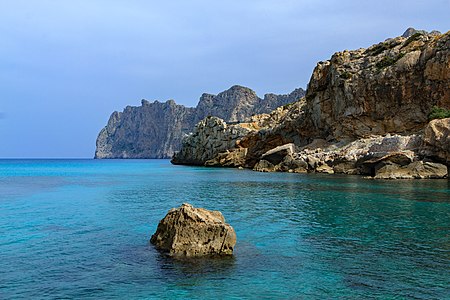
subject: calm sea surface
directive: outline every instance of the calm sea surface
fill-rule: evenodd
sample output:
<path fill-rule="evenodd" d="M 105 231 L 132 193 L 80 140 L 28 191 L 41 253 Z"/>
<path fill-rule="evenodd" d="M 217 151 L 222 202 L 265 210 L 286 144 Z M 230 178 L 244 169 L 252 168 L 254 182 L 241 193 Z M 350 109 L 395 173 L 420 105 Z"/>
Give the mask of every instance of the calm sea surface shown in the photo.
<path fill-rule="evenodd" d="M 80 298 L 85 299 L 160 299 L 299 298 L 328 299 L 379 298 L 450 299 L 450 180 L 374 181 L 352 176 L 306 175 L 283 173 L 260 173 L 243 170 L 173 166 L 166 160 L 0 160 L 0 299 Z M 220 210 L 236 231 L 238 239 L 233 259 L 214 259 L 172 260 L 161 255 L 148 242 L 159 221 L 169 209 L 184 202 L 210 209 Z"/>

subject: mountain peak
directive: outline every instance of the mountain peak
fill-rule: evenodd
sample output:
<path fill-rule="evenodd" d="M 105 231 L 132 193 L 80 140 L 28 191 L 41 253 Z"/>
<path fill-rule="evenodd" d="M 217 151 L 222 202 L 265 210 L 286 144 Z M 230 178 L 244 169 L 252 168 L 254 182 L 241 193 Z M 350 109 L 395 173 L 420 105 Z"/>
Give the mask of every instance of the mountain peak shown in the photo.
<path fill-rule="evenodd" d="M 426 35 L 427 34 L 435 35 L 438 34 L 442 34 L 438 31 L 434 30 L 430 32 L 430 33 L 424 30 L 418 30 L 412 27 L 409 27 L 402 35 L 403 38 L 408 38 L 417 33 Z"/>

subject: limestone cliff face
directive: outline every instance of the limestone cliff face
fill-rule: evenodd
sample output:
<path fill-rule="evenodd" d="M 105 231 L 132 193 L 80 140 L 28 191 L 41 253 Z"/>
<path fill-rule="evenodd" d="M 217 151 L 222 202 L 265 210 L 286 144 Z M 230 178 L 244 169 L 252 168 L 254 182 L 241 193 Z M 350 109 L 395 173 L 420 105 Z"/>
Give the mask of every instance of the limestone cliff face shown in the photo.
<path fill-rule="evenodd" d="M 127 106 L 123 112 L 114 112 L 111 116 L 106 127 L 102 129 L 97 139 L 97 147 L 95 155 L 96 158 L 164 158 L 173 153 L 181 142 L 183 135 L 190 131 L 192 125 L 196 120 L 194 108 L 187 108 L 181 105 L 178 105 L 172 100 L 162 103 L 156 101 L 152 103 L 143 100 L 140 107 Z"/>
<path fill-rule="evenodd" d="M 245 122 L 228 124 L 222 119 L 215 117 L 208 117 L 198 123 L 195 127 L 193 133 L 184 138 L 180 151 L 174 154 L 171 163 L 176 164 L 203 165 L 242 166 L 246 165 L 246 161 L 251 156 L 246 152 L 247 148 L 253 149 L 247 144 L 248 140 L 254 137 L 261 137 L 272 132 L 272 128 L 288 118 L 292 117 L 293 111 L 299 111 L 304 102 L 299 101 L 290 105 L 280 106 L 269 114 L 262 114 L 253 116 Z M 272 141 L 264 140 L 264 149 L 271 149 L 272 144 L 278 144 L 280 141 L 276 139 Z M 220 155 L 225 160 L 217 159 L 217 156 L 225 151 L 227 155 Z"/>
<path fill-rule="evenodd" d="M 305 93 L 302 89 L 298 89 L 287 95 L 280 95 L 268 94 L 262 99 L 257 97 L 254 91 L 248 88 L 240 86 L 235 86 L 217 95 L 203 94 L 196 108 L 189 108 L 176 104 L 172 99 L 164 103 L 156 101 L 151 103 L 143 99 L 141 107 L 126 107 L 123 112 L 114 112 L 111 116 L 106 127 L 102 129 L 97 138 L 95 158 L 171 158 L 175 151 L 180 150 L 182 138 L 192 131 L 196 123 L 208 116 L 217 116 L 229 122 L 241 122 L 255 114 L 269 112 L 280 105 L 284 105 L 300 99 Z"/>
<path fill-rule="evenodd" d="M 305 95 L 305 91 L 302 89 L 295 89 L 292 93 L 285 95 L 266 94 L 263 99 L 257 97 L 256 93 L 250 89 L 239 86 L 233 86 L 228 90 L 218 94 L 219 95 L 203 94 L 201 97 L 197 109 L 198 116 L 214 116 L 225 120 L 228 122 L 241 122 L 246 120 L 251 116 L 257 114 L 261 114 L 270 112 L 280 106 L 297 101 Z"/>
<path fill-rule="evenodd" d="M 421 150 L 421 155 L 432 158 L 437 161 L 450 164 L 450 118 L 443 119 L 433 120 L 426 126 L 423 137 L 423 144 Z"/>
<path fill-rule="evenodd" d="M 311 77 L 306 96 L 305 116 L 302 128 L 308 129 L 311 136 L 327 138 L 331 136 L 338 139 L 346 137 L 354 138 L 389 133 L 408 133 L 421 130 L 428 121 L 427 117 L 433 105 L 450 108 L 450 34 L 427 34 L 416 32 L 409 37 L 397 37 L 364 49 L 339 52 L 333 55 L 330 60 L 318 63 Z M 405 32 L 406 36 L 413 32 Z"/>
<path fill-rule="evenodd" d="M 309 82 L 304 104 L 299 111 L 294 105 L 288 115 L 269 130 L 244 137 L 241 144 L 248 149 L 248 166 L 253 167 L 263 153 L 277 146 L 292 142 L 301 147 L 306 145 L 318 138 L 336 142 L 347 142 L 376 135 L 397 134 L 405 135 L 422 133 L 428 122 L 428 115 L 434 105 L 450 109 L 450 32 L 442 35 L 415 33 L 407 38 L 403 37 L 394 38 L 366 49 L 338 52 L 328 61 L 318 63 Z"/>
<path fill-rule="evenodd" d="M 433 106 L 450 109 L 450 32 L 445 34 L 420 32 L 409 30 L 401 37 L 390 39 L 366 49 L 338 52 L 325 62 L 319 62 L 313 72 L 305 98 L 283 108 L 266 119 L 267 126 L 249 132 L 237 140 L 234 146 L 203 162 L 204 165 L 216 165 L 239 166 L 261 171 L 280 171 L 338 173 L 369 175 L 375 178 L 441 178 L 447 176 L 450 156 L 448 145 L 449 120 L 434 121 L 429 124 L 428 116 Z"/>
<path fill-rule="evenodd" d="M 240 124 L 233 124 L 229 125 L 222 119 L 215 117 L 207 117 L 196 125 L 193 132 L 183 140 L 182 150 L 174 154 L 172 161 L 173 165 L 178 163 L 194 165 L 204 165 L 205 162 L 215 157 L 220 153 L 235 147 L 237 141 L 251 131 L 256 129 Z"/>
<path fill-rule="evenodd" d="M 214 116 L 233 122 L 242 121 L 256 112 L 254 108 L 259 99 L 254 91 L 238 86 L 232 86 L 229 90 L 222 92 L 217 95 L 205 94 L 202 95 L 198 104 L 197 109 L 199 116 Z"/>

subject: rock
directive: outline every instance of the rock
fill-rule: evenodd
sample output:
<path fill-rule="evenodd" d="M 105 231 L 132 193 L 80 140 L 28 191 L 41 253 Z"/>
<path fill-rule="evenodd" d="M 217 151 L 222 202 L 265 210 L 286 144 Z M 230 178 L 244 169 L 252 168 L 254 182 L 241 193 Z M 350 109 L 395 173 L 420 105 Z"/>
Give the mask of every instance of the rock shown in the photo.
<path fill-rule="evenodd" d="M 138 107 L 127 106 L 123 112 L 114 112 L 111 116 L 106 127 L 101 130 L 97 138 L 95 158 L 170 158 L 176 151 L 180 150 L 183 138 L 194 129 L 196 123 L 208 116 L 215 116 L 230 122 L 243 122 L 255 114 L 268 113 L 280 106 L 296 101 L 304 95 L 304 90 L 298 89 L 287 95 L 281 95 L 267 94 L 262 100 L 251 89 L 240 86 L 235 86 L 217 95 L 203 94 L 197 106 L 193 108 L 177 105 L 172 99 L 164 103 L 156 101 L 152 103 L 146 100 L 142 100 L 142 105 Z"/>
<path fill-rule="evenodd" d="M 239 148 L 235 149 L 227 150 L 226 152 L 220 153 L 214 158 L 206 161 L 204 165 L 207 166 L 212 166 L 233 167 L 237 167 L 241 169 L 243 169 L 243 167 L 242 167 L 245 163 L 245 157 L 247 152 L 247 148 Z"/>
<path fill-rule="evenodd" d="M 172 99 L 164 103 L 156 101 L 152 103 L 142 99 L 142 106 L 138 107 L 127 106 L 123 112 L 114 112 L 111 116 L 106 127 L 102 129 L 97 139 L 95 157 L 99 159 L 104 158 L 165 158 L 170 157 L 181 144 L 183 136 L 188 133 L 197 121 L 194 108 L 189 108 L 176 104 Z"/>
<path fill-rule="evenodd" d="M 448 174 L 447 166 L 442 164 L 429 162 L 418 161 L 409 164 L 405 166 L 401 166 L 397 164 L 393 163 L 389 163 L 383 166 L 376 171 L 374 178 L 377 179 L 435 179 L 446 178 Z"/>
<path fill-rule="evenodd" d="M 304 160 L 300 159 L 295 159 L 291 156 L 287 155 L 283 160 L 280 164 L 279 163 L 278 169 L 282 171 L 286 171 L 296 173 L 307 173 L 308 169 L 308 165 Z"/>
<path fill-rule="evenodd" d="M 236 146 L 236 142 L 251 131 L 254 130 L 244 124 L 229 125 L 223 120 L 216 117 L 207 117 L 196 125 L 192 134 L 186 137 L 183 141 L 182 147 L 180 151 L 175 153 L 171 161 L 174 164 L 203 165 L 208 161 L 208 165 L 212 166 L 222 162 L 228 166 L 238 166 L 239 155 L 245 154 L 247 152 L 240 153 L 232 150 L 236 157 L 228 157 L 226 155 L 216 158 L 220 153 L 227 152 L 228 149 L 232 149 Z"/>
<path fill-rule="evenodd" d="M 150 242 L 156 246 L 156 248 L 166 252 L 170 255 L 191 257 L 194 256 L 217 255 L 232 255 L 234 247 L 236 243 L 236 235 L 234 230 L 230 225 L 226 223 L 222 214 L 218 211 L 211 211 L 201 208 L 194 208 L 192 205 L 184 203 L 178 208 L 171 209 L 165 217 L 159 222 L 158 227 L 154 235 L 152 235 Z"/>
<path fill-rule="evenodd" d="M 324 164 L 322 165 L 321 165 L 316 168 L 316 172 L 320 173 L 333 174 L 334 174 L 334 172 L 333 168 L 327 165 L 328 164 Z"/>
<path fill-rule="evenodd" d="M 405 150 L 407 151 L 398 152 L 394 152 L 383 155 L 377 157 L 376 155 L 372 153 L 372 158 L 363 162 L 363 164 L 372 165 L 376 165 L 380 163 L 385 163 L 396 164 L 402 166 L 403 166 L 407 165 L 411 163 L 414 157 L 414 152 L 409 150 Z"/>
<path fill-rule="evenodd" d="M 253 170 L 255 171 L 262 172 L 272 172 L 276 171 L 276 169 L 274 165 L 269 162 L 265 160 L 261 160 L 254 166 Z"/>
<path fill-rule="evenodd" d="M 377 165 L 383 162 L 388 162 L 398 163 L 402 165 L 409 164 L 415 156 L 415 152 L 421 143 L 421 139 L 416 135 L 405 136 L 393 135 L 387 135 L 385 136 L 374 136 L 349 142 L 345 141 L 332 143 L 319 143 L 315 142 L 301 148 L 300 152 L 294 154 L 294 156 L 301 157 L 307 162 L 309 171 L 332 173 L 329 167 L 336 173 L 357 175 L 357 174 L 374 176 L 376 164 Z"/>
<path fill-rule="evenodd" d="M 253 147 L 253 143 L 258 143 L 258 137 L 251 137 L 251 133 L 263 134 L 263 130 L 272 126 L 285 116 L 292 109 L 294 109 L 300 105 L 297 102 L 294 106 L 280 107 L 269 114 L 259 115 L 251 117 L 249 122 L 227 124 L 224 120 L 214 117 L 208 117 L 197 124 L 192 134 L 185 137 L 180 151 L 174 154 L 171 162 L 175 164 L 200 165 L 217 166 L 224 163 L 224 166 L 240 166 L 249 168 L 253 168 L 256 162 L 260 160 L 260 153 L 255 154 L 246 152 L 249 147 Z M 264 144 L 264 153 L 271 149 L 272 143 L 278 144 L 279 140 L 273 140 Z M 249 164 L 249 158 L 254 156 L 258 158 L 255 162 Z"/>
<path fill-rule="evenodd" d="M 353 161 L 349 161 L 345 162 L 339 161 L 334 164 L 332 168 L 333 168 L 334 173 L 341 174 L 353 175 L 357 175 L 361 173 L 360 172 L 356 166 L 356 163 Z"/>
<path fill-rule="evenodd" d="M 306 157 L 306 161 L 310 169 L 314 170 L 315 169 L 319 166 L 320 161 L 321 160 L 313 155 L 307 155 Z"/>
<path fill-rule="evenodd" d="M 427 32 L 423 30 L 417 30 L 411 27 L 409 27 L 402 35 L 403 38 L 408 38 L 417 33 L 422 34 L 427 34 Z"/>
<path fill-rule="evenodd" d="M 206 94 L 206 93 L 202 95 L 196 109 L 198 114 L 203 118 L 207 116 L 214 116 L 225 120 L 228 122 L 245 122 L 251 115 L 268 113 L 280 106 L 297 101 L 304 96 L 305 92 L 303 89 L 295 89 L 292 93 L 285 95 L 266 94 L 263 99 L 260 99 L 252 89 L 236 85 L 229 89 L 216 95 Z"/>
<path fill-rule="evenodd" d="M 311 77 L 306 96 L 306 103 L 303 116 L 289 126 L 295 127 L 301 136 L 311 138 L 346 138 L 355 139 L 368 137 L 372 135 L 399 134 L 407 135 L 419 131 L 428 123 L 428 115 L 434 105 L 446 108 L 450 108 L 450 40 L 450 32 L 439 36 L 426 34 L 414 35 L 410 38 L 398 37 L 372 46 L 368 48 L 335 53 L 328 61 L 318 63 Z"/>
<path fill-rule="evenodd" d="M 330 143 L 323 139 L 314 139 L 312 142 L 301 148 L 301 150 L 314 150 L 319 148 L 323 149 L 328 147 L 330 144 Z"/>
<path fill-rule="evenodd" d="M 274 165 L 276 165 L 283 161 L 283 159 L 287 156 L 292 156 L 292 155 L 295 151 L 296 146 L 292 143 L 290 143 L 275 148 L 268 151 L 261 156 L 261 158 L 269 162 Z"/>
<path fill-rule="evenodd" d="M 423 140 L 423 146 L 421 150 L 421 154 L 428 157 L 431 157 L 443 163 L 450 165 L 450 117 L 445 119 L 438 119 L 430 121 L 428 125 L 425 128 Z"/>

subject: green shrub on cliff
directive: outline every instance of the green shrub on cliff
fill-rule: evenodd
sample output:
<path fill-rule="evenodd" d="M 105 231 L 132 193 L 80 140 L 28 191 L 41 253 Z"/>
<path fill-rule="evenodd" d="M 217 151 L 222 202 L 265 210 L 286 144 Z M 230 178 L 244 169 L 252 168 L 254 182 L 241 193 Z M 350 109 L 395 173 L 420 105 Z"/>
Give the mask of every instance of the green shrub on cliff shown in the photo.
<path fill-rule="evenodd" d="M 285 104 L 283 107 L 283 109 L 287 109 L 293 105 L 293 103 L 287 103 L 289 104 Z"/>
<path fill-rule="evenodd" d="M 380 70 L 394 64 L 406 54 L 404 53 L 399 53 L 397 56 L 393 57 L 387 56 L 383 58 L 383 59 L 376 63 L 376 67 Z"/>
<path fill-rule="evenodd" d="M 386 50 L 393 49 L 391 48 L 395 47 L 395 44 L 390 44 L 383 42 L 371 47 L 365 51 L 365 53 L 371 56 L 376 56 Z"/>
<path fill-rule="evenodd" d="M 350 79 L 352 76 L 352 74 L 346 71 L 347 72 L 344 72 L 340 74 L 340 78 L 344 79 L 347 80 L 345 79 Z"/>
<path fill-rule="evenodd" d="M 434 105 L 429 115 L 428 116 L 429 120 L 437 119 L 450 118 L 450 109 L 446 109 L 441 107 L 435 106 Z"/>
<path fill-rule="evenodd" d="M 407 46 L 411 43 L 415 41 L 419 40 L 420 36 L 421 36 L 424 34 L 420 32 L 417 32 L 415 33 L 408 38 L 404 43 L 402 47 L 403 48 Z"/>

